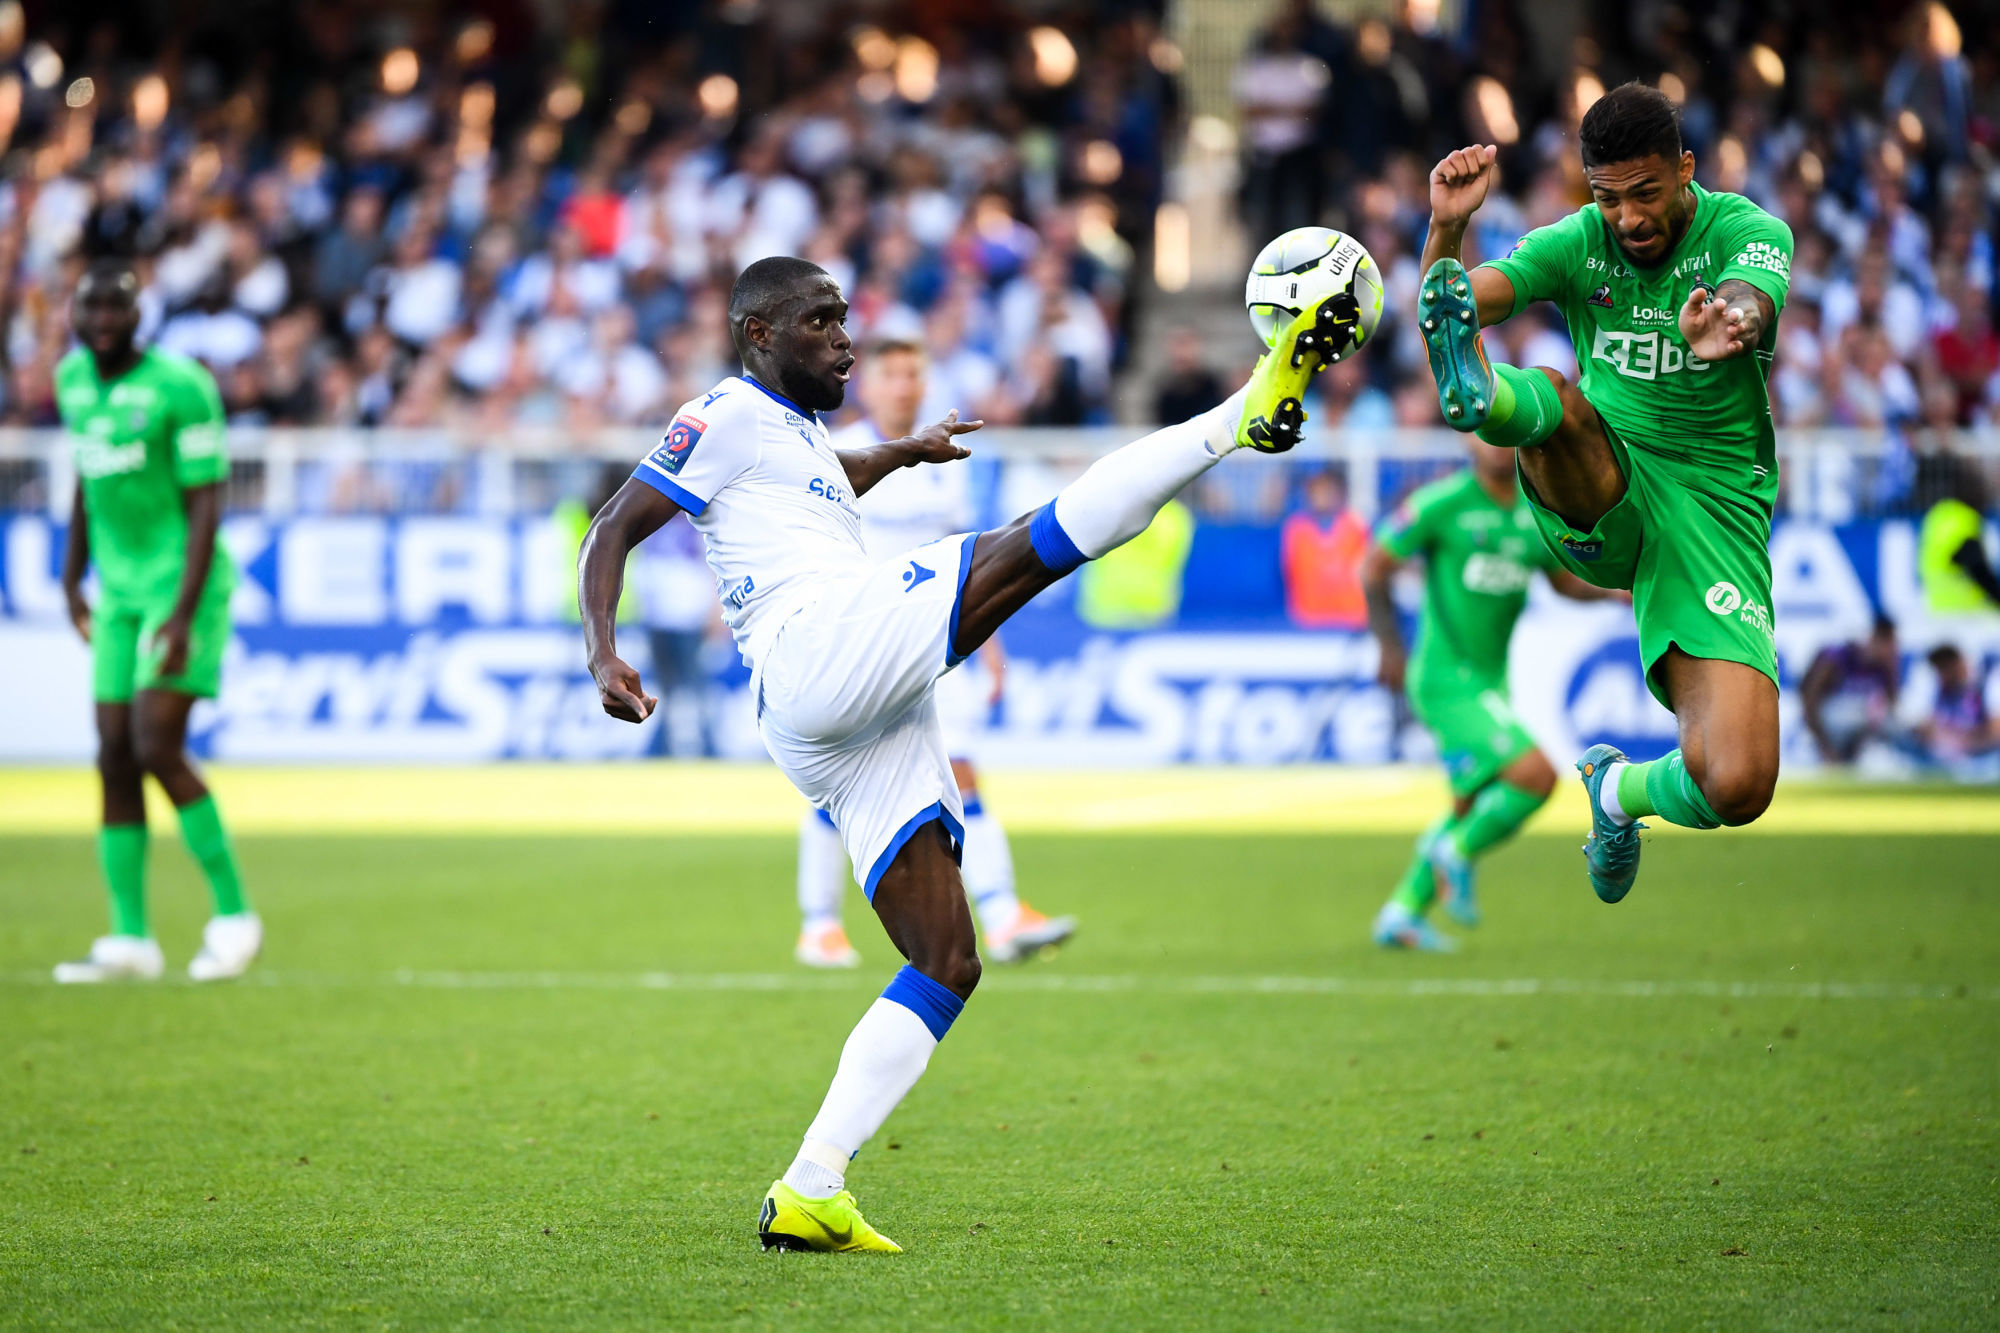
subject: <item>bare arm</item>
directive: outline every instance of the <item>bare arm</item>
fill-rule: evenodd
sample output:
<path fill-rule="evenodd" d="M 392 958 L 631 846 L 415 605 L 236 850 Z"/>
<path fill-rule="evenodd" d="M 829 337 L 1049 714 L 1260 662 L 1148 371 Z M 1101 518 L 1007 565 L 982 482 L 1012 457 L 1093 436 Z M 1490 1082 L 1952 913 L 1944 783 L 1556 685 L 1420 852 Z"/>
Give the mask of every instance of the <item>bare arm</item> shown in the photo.
<path fill-rule="evenodd" d="M 884 477 L 901 468 L 922 463 L 943 463 L 970 457 L 970 450 L 955 443 L 954 437 L 980 429 L 984 421 L 960 422 L 954 409 L 941 421 L 924 428 L 911 436 L 861 449 L 837 451 L 850 485 L 857 497 L 864 495 Z"/>
<path fill-rule="evenodd" d="M 1455 151 L 1437 164 L 1430 176 L 1431 220 L 1419 265 L 1425 273 L 1441 258 L 1461 259 L 1463 238 L 1472 214 L 1484 203 L 1496 170 L 1497 147 L 1475 145 Z M 1499 270 L 1483 266 L 1471 270 L 1470 276 L 1481 326 L 1491 326 L 1511 316 L 1516 296 L 1512 282 Z"/>
<path fill-rule="evenodd" d="M 1699 283 L 1691 289 L 1678 318 L 1679 329 L 1693 354 L 1708 362 L 1729 360 L 1755 350 L 1775 318 L 1775 306 L 1770 297 L 1746 281 L 1732 277 L 1712 290 Z"/>
<path fill-rule="evenodd" d="M 658 490 L 635 479 L 629 479 L 595 517 L 583 541 L 578 558 L 578 598 L 588 667 L 599 689 L 604 711 L 615 718 L 635 723 L 643 722 L 657 704 L 657 699 L 644 693 L 638 672 L 617 656 L 615 645 L 616 610 L 621 596 L 626 560 L 631 550 L 680 512 L 680 506 Z"/>
<path fill-rule="evenodd" d="M 72 623 L 86 643 L 90 642 L 92 629 L 92 611 L 81 590 L 90 556 L 85 493 L 80 479 L 76 487 L 66 538 L 61 581 Z"/>
<path fill-rule="evenodd" d="M 1563 597 L 1581 602 L 1612 601 L 1621 601 L 1629 605 L 1632 599 L 1630 593 L 1624 590 L 1600 588 L 1565 570 L 1551 570 L 1548 575 L 1552 589 Z"/>
<path fill-rule="evenodd" d="M 213 563 L 222 508 L 222 482 L 213 482 L 185 489 L 182 493 L 187 529 L 182 578 L 172 613 L 155 634 L 154 643 L 161 648 L 160 675 L 177 676 L 185 670 L 193 616 L 206 586 Z"/>
<path fill-rule="evenodd" d="M 1364 556 L 1360 571 L 1370 630 L 1379 645 L 1378 681 L 1389 690 L 1403 690 L 1407 655 L 1399 618 L 1391 592 L 1391 581 L 1403 563 L 1378 544 L 1371 546 Z"/>

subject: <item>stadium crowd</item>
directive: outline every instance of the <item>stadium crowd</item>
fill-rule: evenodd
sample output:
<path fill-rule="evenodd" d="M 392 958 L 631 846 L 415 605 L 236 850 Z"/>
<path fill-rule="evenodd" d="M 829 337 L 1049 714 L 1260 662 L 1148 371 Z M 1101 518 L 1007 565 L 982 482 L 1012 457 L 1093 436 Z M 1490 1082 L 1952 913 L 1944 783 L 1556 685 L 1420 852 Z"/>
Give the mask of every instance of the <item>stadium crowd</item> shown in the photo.
<path fill-rule="evenodd" d="M 8 146 L 0 206 L 0 311 L 8 369 L 0 415 L 13 424 L 52 424 L 50 368 L 67 346 L 66 295 L 88 257 L 132 255 L 146 285 L 146 336 L 209 365 L 235 423 L 577 428 L 656 422 L 735 367 L 723 316 L 728 284 L 739 267 L 768 253 L 805 253 L 836 273 L 853 298 L 855 331 L 920 336 L 933 348 L 939 394 L 998 423 L 1074 424 L 1108 419 L 1112 378 L 1126 351 L 1132 267 L 1160 196 L 1178 56 L 1144 8 L 1036 28 L 1002 13 L 892 34 L 834 6 L 758 18 L 755 6 L 684 7 L 625 32 L 626 8 L 571 7 L 561 33 L 484 17 L 401 36 L 393 23 L 364 24 L 330 3 L 266 8 L 272 31 L 232 31 L 218 18 L 147 49 L 143 29 L 31 34 L 19 3 L 0 4 L 0 132 Z"/>

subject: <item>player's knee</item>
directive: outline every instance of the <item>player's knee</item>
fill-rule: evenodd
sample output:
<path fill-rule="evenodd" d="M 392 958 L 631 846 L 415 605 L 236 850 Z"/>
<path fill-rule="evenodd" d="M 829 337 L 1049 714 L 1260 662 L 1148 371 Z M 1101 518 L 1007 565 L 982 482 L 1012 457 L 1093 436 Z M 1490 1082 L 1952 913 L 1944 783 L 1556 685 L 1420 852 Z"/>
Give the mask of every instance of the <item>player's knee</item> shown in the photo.
<path fill-rule="evenodd" d="M 1547 378 L 1559 396 L 1569 390 L 1571 386 L 1563 373 L 1557 369 L 1545 366 L 1538 366 L 1531 368 Z"/>
<path fill-rule="evenodd" d="M 139 770 L 158 779 L 176 774 L 187 764 L 179 742 L 141 728 L 135 735 L 133 741 L 133 753 Z"/>
<path fill-rule="evenodd" d="M 106 784 L 123 786 L 137 783 L 143 775 L 143 769 L 129 737 L 101 739 L 97 753 L 97 765 L 101 778 Z"/>
<path fill-rule="evenodd" d="M 1735 826 L 1751 823 L 1763 814 L 1772 800 L 1777 772 L 1775 763 L 1768 763 L 1754 756 L 1732 756 L 1726 759 L 1711 760 L 1697 780 L 1703 796 L 1723 825 Z"/>
<path fill-rule="evenodd" d="M 1539 750 L 1533 750 L 1513 762 L 1502 774 L 1503 780 L 1522 791 L 1544 800 L 1548 799 L 1557 784 L 1558 775 L 1547 757 Z"/>
<path fill-rule="evenodd" d="M 982 974 L 982 965 L 975 942 L 969 939 L 960 947 L 956 945 L 940 958 L 928 961 L 919 969 L 962 999 L 969 998 L 977 986 Z"/>

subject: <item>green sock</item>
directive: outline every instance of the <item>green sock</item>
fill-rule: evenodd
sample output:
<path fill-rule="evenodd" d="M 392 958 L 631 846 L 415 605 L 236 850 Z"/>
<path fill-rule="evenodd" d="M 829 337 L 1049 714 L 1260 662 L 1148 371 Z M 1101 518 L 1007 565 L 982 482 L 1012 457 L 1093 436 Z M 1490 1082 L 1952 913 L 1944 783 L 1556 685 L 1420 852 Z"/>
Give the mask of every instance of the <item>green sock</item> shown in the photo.
<path fill-rule="evenodd" d="M 211 793 L 178 810 L 182 834 L 189 852 L 200 865 L 209 882 L 216 915 L 232 915 L 249 910 L 232 846 L 223 824 L 214 798 Z"/>
<path fill-rule="evenodd" d="M 1501 781 L 1493 781 L 1480 791 L 1467 814 L 1455 823 L 1452 833 L 1459 854 L 1468 860 L 1476 858 L 1513 835 L 1527 819 L 1539 809 L 1546 798 Z"/>
<path fill-rule="evenodd" d="M 1423 851 L 1433 837 L 1445 835 L 1453 825 L 1454 817 L 1448 814 L 1439 818 L 1418 842 L 1417 850 L 1392 894 L 1392 901 L 1406 908 L 1412 915 L 1421 917 L 1428 911 L 1436 896 L 1435 876 L 1428 859 Z"/>
<path fill-rule="evenodd" d="M 101 869 L 108 891 L 112 934 L 142 937 L 149 936 L 146 895 L 146 869 L 148 834 L 145 823 L 102 826 L 98 836 L 98 850 Z"/>
<path fill-rule="evenodd" d="M 1657 815 L 1676 825 L 1702 829 L 1718 828 L 1722 822 L 1712 809 L 1687 771 L 1681 750 L 1677 749 L 1658 760 L 1627 765 L 1619 774 L 1617 789 L 1618 803 L 1630 818 Z"/>
<path fill-rule="evenodd" d="M 1486 422 L 1476 433 L 1479 438 L 1496 446 L 1514 448 L 1537 446 L 1555 432 L 1562 419 L 1560 398 L 1553 384 L 1541 371 L 1523 369 L 1502 363 L 1492 363 L 1494 378 L 1493 405 Z"/>

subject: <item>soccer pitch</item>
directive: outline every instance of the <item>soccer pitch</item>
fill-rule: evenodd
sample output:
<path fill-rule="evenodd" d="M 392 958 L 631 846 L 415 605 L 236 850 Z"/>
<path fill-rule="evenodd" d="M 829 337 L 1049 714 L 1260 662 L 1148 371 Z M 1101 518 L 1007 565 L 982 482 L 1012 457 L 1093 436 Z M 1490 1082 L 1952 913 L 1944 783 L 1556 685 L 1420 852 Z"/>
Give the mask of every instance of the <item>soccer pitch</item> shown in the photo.
<path fill-rule="evenodd" d="M 828 977 L 790 965 L 793 803 L 766 809 L 761 769 L 486 770 L 470 799 L 448 774 L 224 771 L 218 789 L 243 812 L 242 861 L 271 936 L 261 969 L 240 985 L 55 989 L 46 970 L 102 929 L 85 773 L 0 773 L 0 1325 L 377 1327 L 751 1324 L 1671 1327 L 1994 1326 L 2000 1310 L 2000 808 L 1988 793 L 1781 788 L 1771 830 L 1655 837 L 1633 898 L 1609 909 L 1589 895 L 1567 806 L 1487 863 L 1487 922 L 1455 958 L 1382 955 L 1365 930 L 1437 793 L 1434 779 L 1387 774 L 1351 787 L 1368 819 L 1309 809 L 1350 778 L 1308 773 L 993 781 L 994 807 L 1017 800 L 1023 894 L 1084 921 L 1071 949 L 1021 970 L 993 969 L 917 1088 L 849 1175 L 866 1212 L 909 1253 L 885 1259 L 759 1253 L 754 1211 L 816 1106 L 846 1031 L 892 971 L 892 951 L 851 894 L 861 971 Z M 154 821 L 158 930 L 176 967 L 195 947 L 204 892 L 166 822 Z M 1299 810 L 1254 832 L 1146 828 L 1214 804 L 1253 807 L 1258 790 Z M 1133 811 L 1117 833 L 1061 831 L 1091 787 Z M 737 833 L 698 833 L 695 814 L 735 809 Z"/>

